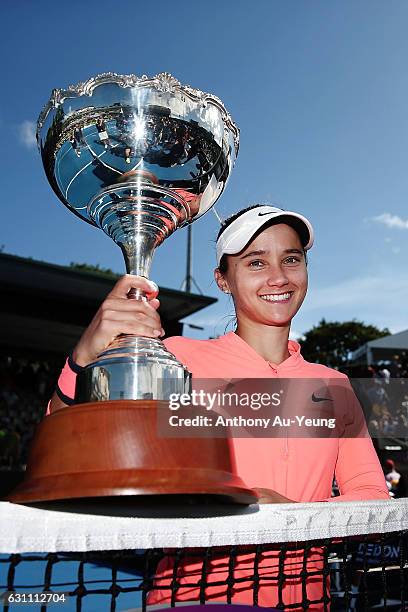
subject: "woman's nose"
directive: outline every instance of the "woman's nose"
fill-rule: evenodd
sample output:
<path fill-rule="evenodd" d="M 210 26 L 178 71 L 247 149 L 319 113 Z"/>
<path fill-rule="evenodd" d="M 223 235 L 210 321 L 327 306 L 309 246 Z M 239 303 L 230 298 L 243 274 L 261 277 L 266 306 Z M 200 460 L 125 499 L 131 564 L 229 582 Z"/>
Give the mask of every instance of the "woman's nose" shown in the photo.
<path fill-rule="evenodd" d="M 270 268 L 268 276 L 267 281 L 268 286 L 277 286 L 279 287 L 287 285 L 289 281 L 285 272 L 285 270 L 280 267 L 276 266 L 277 267 Z"/>

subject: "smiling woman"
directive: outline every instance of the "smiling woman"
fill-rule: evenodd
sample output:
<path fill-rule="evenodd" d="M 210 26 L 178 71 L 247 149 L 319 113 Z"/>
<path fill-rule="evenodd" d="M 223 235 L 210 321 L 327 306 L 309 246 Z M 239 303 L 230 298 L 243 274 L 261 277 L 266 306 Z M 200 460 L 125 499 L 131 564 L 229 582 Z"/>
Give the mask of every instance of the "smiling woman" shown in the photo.
<path fill-rule="evenodd" d="M 283 347 L 288 358 L 287 339 L 291 321 L 301 306 L 307 290 L 306 250 L 313 246 L 313 230 L 307 219 L 295 213 L 288 213 L 271 206 L 256 206 L 242 211 L 226 222 L 219 232 L 217 243 L 217 253 L 218 267 L 215 271 L 216 282 L 221 290 L 233 296 L 238 324 L 237 334 L 247 340 L 256 324 L 258 332 L 255 342 L 263 357 L 269 361 L 276 362 L 281 356 L 275 352 L 277 348 L 276 336 L 286 338 Z"/>
<path fill-rule="evenodd" d="M 237 322 L 236 330 L 216 339 L 194 340 L 183 337 L 168 338 L 163 343 L 189 370 L 196 379 L 336 379 L 340 386 L 347 382 L 347 377 L 335 370 L 303 360 L 298 343 L 289 340 L 290 326 L 306 295 L 308 283 L 306 252 L 313 246 L 313 229 L 309 221 L 300 214 L 265 205 L 259 205 L 239 212 L 224 223 L 217 238 L 217 267 L 214 273 L 220 291 L 231 294 L 235 307 Z M 234 438 L 233 443 L 238 475 L 259 493 L 260 503 L 352 501 L 370 499 L 389 499 L 384 475 L 367 431 L 361 410 L 353 397 L 353 413 L 358 422 L 353 436 L 317 438 L 288 437 L 286 432 L 275 438 Z M 81 366 L 88 365 L 120 333 L 133 333 L 154 338 L 162 334 L 156 289 L 143 277 L 126 276 L 119 280 L 72 353 L 74 361 Z M 148 604 L 170 603 L 169 583 L 177 576 L 179 586 L 176 601 L 198 601 L 203 568 L 187 555 L 175 564 L 169 556 L 159 564 Z M 303 562 L 302 555 L 295 553 L 285 560 L 284 604 L 292 604 L 306 598 L 310 603 L 323 597 L 322 552 L 316 548 L 308 553 L 307 568 L 316 570 L 316 575 L 308 577 L 304 594 L 300 575 L 296 574 L 296 565 Z M 226 601 L 231 568 L 224 551 L 220 550 L 208 563 L 205 595 L 207 601 Z M 253 603 L 254 558 L 245 554 L 237 556 L 233 570 L 235 581 L 232 591 L 232 603 Z M 260 606 L 278 605 L 278 587 L 271 581 L 259 589 L 258 600 Z M 260 559 L 257 570 L 267 574 L 281 562 L 277 551 Z M 132 286 L 148 291 L 149 303 L 126 299 Z M 341 493 L 339 497 L 330 496 L 334 474 Z M 51 411 L 65 406 L 58 397 L 53 396 Z M 321 610 L 321 603 L 316 606 L 311 603 L 307 610 Z M 68 395 L 75 382 L 72 374 L 71 387 L 65 386 Z M 67 385 L 67 369 L 61 384 Z M 310 406 L 305 418 L 312 416 Z"/>

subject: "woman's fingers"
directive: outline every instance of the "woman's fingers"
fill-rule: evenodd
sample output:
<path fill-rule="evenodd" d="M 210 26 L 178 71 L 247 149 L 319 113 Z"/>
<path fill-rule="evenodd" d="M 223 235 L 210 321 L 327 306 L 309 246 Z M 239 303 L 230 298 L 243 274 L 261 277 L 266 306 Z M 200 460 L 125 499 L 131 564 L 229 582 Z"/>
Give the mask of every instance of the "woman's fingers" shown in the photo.
<path fill-rule="evenodd" d="M 90 324 L 83 334 L 74 350 L 74 357 L 79 365 L 87 365 L 96 359 L 99 354 L 104 351 L 116 337 L 122 334 L 131 334 L 142 337 L 158 338 L 164 334 L 158 310 L 160 303 L 157 298 L 158 288 L 153 282 L 139 276 L 127 275 L 119 279 L 101 306 Z M 150 301 L 134 299 L 128 299 L 128 292 L 133 288 L 141 289 L 147 295 Z"/>
<path fill-rule="evenodd" d="M 160 306 L 160 301 L 156 298 L 154 298 L 148 302 L 150 306 L 152 306 L 156 311 Z"/>
<path fill-rule="evenodd" d="M 294 501 L 289 499 L 286 497 L 270 489 L 257 487 L 252 489 L 258 497 L 258 504 L 283 503 L 294 503 Z"/>
<path fill-rule="evenodd" d="M 112 298 L 105 300 L 100 309 L 100 315 L 102 320 L 106 318 L 116 320 L 138 321 L 145 322 L 152 325 L 156 329 L 161 329 L 161 322 L 157 309 L 160 304 L 157 299 L 152 300 L 153 304 L 145 301 Z"/>
<path fill-rule="evenodd" d="M 146 295 L 149 302 L 157 297 L 157 296 L 159 292 L 159 288 L 155 282 L 150 280 L 148 280 L 149 285 L 150 289 L 146 291 Z"/>
<path fill-rule="evenodd" d="M 108 310 L 104 311 L 101 317 L 101 322 L 108 321 L 118 323 L 122 322 L 134 326 L 134 333 L 138 335 L 140 326 L 157 330 L 162 331 L 162 328 L 160 318 L 156 311 L 152 309 L 152 312 L 147 314 L 139 312 L 126 311 Z M 130 333 L 124 331 L 118 333 Z"/>
<path fill-rule="evenodd" d="M 159 301 L 155 298 L 151 301 L 132 299 L 112 297 L 109 295 L 104 301 L 101 306 L 99 310 L 118 310 L 122 311 L 147 313 L 154 312 L 157 310 L 151 302 Z"/>
<path fill-rule="evenodd" d="M 111 318 L 103 320 L 100 325 L 100 332 L 108 344 L 113 341 L 113 339 L 122 334 L 132 334 L 140 337 L 143 336 L 157 338 L 164 334 L 160 325 L 156 325 L 152 322 L 147 320 L 143 321 L 135 319 L 133 320 L 124 320 L 112 314 Z"/>
<path fill-rule="evenodd" d="M 141 276 L 131 275 L 127 274 L 119 279 L 107 297 L 122 298 L 127 298 L 129 291 L 133 288 L 139 289 L 146 293 L 148 300 L 155 298 L 159 292 L 158 286 L 153 282 Z"/>

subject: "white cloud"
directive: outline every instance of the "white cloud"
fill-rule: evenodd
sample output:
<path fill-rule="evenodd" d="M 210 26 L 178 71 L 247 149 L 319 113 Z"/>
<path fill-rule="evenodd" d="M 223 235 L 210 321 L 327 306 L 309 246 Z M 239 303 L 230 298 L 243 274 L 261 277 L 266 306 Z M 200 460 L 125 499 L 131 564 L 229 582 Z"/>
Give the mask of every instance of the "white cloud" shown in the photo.
<path fill-rule="evenodd" d="M 383 224 L 392 229 L 396 228 L 401 229 L 408 229 L 408 218 L 407 221 L 396 215 L 393 215 L 389 213 L 383 213 L 383 214 L 370 218 L 376 222 Z"/>
<path fill-rule="evenodd" d="M 408 303 L 408 288 L 407 275 L 405 270 L 388 269 L 383 267 L 375 274 L 352 278 L 323 287 L 311 286 L 308 296 L 296 319 L 296 329 L 308 330 L 323 317 L 327 320 L 346 321 L 355 319 L 380 327 L 388 327 L 392 333 L 408 328 L 408 316 L 403 306 Z"/>
<path fill-rule="evenodd" d="M 374 275 L 370 275 L 363 277 L 356 277 L 342 281 L 333 285 L 319 288 L 313 288 L 310 293 L 309 298 L 304 307 L 305 310 L 323 309 L 332 307 L 351 306 L 359 307 L 374 304 L 379 310 L 381 306 L 389 307 L 390 303 L 399 304 L 400 309 L 402 304 L 407 303 L 408 297 L 408 285 L 406 275 L 397 276 L 395 272 L 385 272 Z"/>
<path fill-rule="evenodd" d="M 18 126 L 18 130 L 19 138 L 20 142 L 28 149 L 36 147 L 36 126 L 34 122 L 29 120 L 25 120 Z"/>

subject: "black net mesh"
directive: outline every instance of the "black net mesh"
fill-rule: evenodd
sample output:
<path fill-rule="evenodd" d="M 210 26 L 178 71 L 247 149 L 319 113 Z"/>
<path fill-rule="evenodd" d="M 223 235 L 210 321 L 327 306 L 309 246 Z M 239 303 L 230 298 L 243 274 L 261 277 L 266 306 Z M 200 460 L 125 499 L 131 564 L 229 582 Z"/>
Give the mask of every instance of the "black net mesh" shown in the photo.
<path fill-rule="evenodd" d="M 24 554 L 1 555 L 0 560 L 0 587 L 3 611 L 20 609 L 22 603 L 29 603 L 31 609 L 43 610 L 58 609 L 57 604 L 65 611 L 144 610 L 152 605 L 175 606 L 188 601 L 200 604 L 211 603 L 244 603 L 278 610 L 313 611 L 385 610 L 408 611 L 408 572 L 407 545 L 408 531 L 384 534 L 280 544 L 135 551 L 113 551 L 74 553 Z M 29 600 L 30 595 L 64 596 L 65 602 L 56 599 L 47 601 Z"/>

